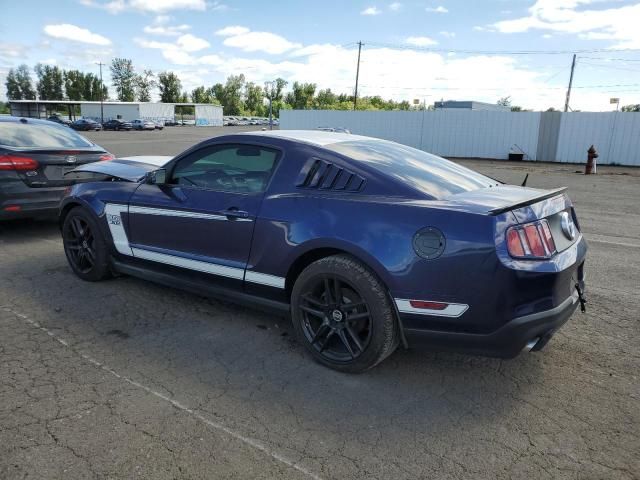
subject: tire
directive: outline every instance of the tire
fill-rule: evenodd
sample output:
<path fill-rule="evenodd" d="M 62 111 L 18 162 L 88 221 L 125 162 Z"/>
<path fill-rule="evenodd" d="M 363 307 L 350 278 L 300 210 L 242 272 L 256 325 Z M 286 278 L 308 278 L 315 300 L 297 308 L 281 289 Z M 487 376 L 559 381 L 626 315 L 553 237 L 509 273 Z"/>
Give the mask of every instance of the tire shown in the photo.
<path fill-rule="evenodd" d="M 360 373 L 377 365 L 395 350 L 399 342 L 398 324 L 385 287 L 375 274 L 359 261 L 347 255 L 334 255 L 316 261 L 303 270 L 294 284 L 291 297 L 291 314 L 297 337 L 316 361 L 335 370 L 351 373 Z"/>
<path fill-rule="evenodd" d="M 108 248 L 96 221 L 91 214 L 81 207 L 74 207 L 65 217 L 62 227 L 63 244 L 66 257 L 71 268 L 78 277 L 86 281 L 99 281 L 111 277 Z"/>

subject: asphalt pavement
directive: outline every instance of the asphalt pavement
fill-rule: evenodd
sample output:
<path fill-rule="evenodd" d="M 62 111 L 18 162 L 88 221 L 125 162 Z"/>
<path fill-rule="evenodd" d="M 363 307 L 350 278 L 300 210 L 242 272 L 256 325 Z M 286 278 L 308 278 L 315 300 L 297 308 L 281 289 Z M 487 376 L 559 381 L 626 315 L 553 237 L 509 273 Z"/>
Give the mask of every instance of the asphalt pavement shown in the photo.
<path fill-rule="evenodd" d="M 631 479 L 640 477 L 640 326 L 638 318 L 640 273 L 640 169 L 602 168 L 597 176 L 582 176 L 577 165 L 476 161 L 460 162 L 507 182 L 520 183 L 528 172 L 530 187 L 568 187 L 590 247 L 586 268 L 589 304 L 587 314 L 577 312 L 542 352 L 523 354 L 510 361 L 430 351 L 399 350 L 374 370 L 361 375 L 340 374 L 314 363 L 295 340 L 287 319 L 126 277 L 90 284 L 76 278 L 67 265 L 57 225 L 52 220 L 0 223 L 0 479 L 166 478 L 457 479 Z M 203 138 L 233 130 L 220 128 L 170 127 L 161 132 L 96 132 L 88 135 L 117 155 L 176 154 Z"/>

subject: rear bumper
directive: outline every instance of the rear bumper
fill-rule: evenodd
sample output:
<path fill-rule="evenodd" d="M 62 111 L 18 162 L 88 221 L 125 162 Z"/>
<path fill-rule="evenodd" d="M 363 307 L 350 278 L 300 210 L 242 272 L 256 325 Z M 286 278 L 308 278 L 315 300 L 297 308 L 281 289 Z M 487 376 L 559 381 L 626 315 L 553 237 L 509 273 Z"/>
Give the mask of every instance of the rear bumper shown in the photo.
<path fill-rule="evenodd" d="M 14 183 L 10 189 L 0 189 L 0 220 L 6 220 L 22 218 L 57 216 L 60 202 L 64 194 L 65 187 L 45 188 L 31 188 L 20 182 L 22 186 L 16 187 L 17 182 Z"/>
<path fill-rule="evenodd" d="M 569 319 L 579 305 L 578 293 L 576 292 L 557 306 L 552 309 L 515 318 L 497 330 L 487 334 L 482 334 L 428 330 L 404 329 L 405 336 L 410 347 L 423 347 L 446 350 L 452 350 L 481 355 L 504 358 L 512 358 L 518 355 L 532 340 L 539 339 L 532 350 L 540 350 L 557 330 Z"/>

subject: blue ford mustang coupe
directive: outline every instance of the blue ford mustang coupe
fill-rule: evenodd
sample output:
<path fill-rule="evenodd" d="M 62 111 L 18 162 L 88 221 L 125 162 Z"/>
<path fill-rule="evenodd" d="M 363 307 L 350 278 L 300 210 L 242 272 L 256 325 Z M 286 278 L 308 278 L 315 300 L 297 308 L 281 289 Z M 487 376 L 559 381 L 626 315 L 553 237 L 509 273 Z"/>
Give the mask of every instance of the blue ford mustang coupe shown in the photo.
<path fill-rule="evenodd" d="M 83 280 L 98 281 L 118 272 L 189 290 L 260 306 L 290 314 L 299 339 L 316 360 L 339 371 L 359 372 L 377 365 L 399 345 L 420 345 L 509 358 L 524 350 L 540 350 L 583 302 L 583 267 L 587 249 L 571 202 L 562 189 L 549 191 L 506 185 L 434 155 L 388 141 L 342 133 L 314 131 L 276 131 L 227 135 L 204 141 L 175 157 L 131 157 L 81 166 L 71 174 L 78 180 L 61 202 L 60 221 L 66 256 L 73 271 Z"/>

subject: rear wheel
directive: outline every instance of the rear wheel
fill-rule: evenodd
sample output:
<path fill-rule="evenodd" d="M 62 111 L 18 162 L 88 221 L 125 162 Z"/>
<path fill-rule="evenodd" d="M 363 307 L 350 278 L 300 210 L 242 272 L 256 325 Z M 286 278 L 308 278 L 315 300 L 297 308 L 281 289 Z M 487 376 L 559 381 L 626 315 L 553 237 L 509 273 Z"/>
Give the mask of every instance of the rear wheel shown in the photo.
<path fill-rule="evenodd" d="M 336 255 L 319 260 L 308 266 L 299 276 L 293 288 L 291 302 L 293 322 L 298 338 L 317 361 L 336 370 L 355 373 L 364 371 L 378 364 L 394 351 L 398 344 L 398 328 L 386 290 L 375 274 L 357 260 L 345 255 Z"/>
<path fill-rule="evenodd" d="M 97 223 L 92 216 L 81 207 L 74 207 L 65 218 L 62 228 L 63 243 L 66 257 L 74 273 L 83 280 L 92 281 L 97 281 L 110 277 L 110 272 L 107 245 L 99 230 Z"/>

